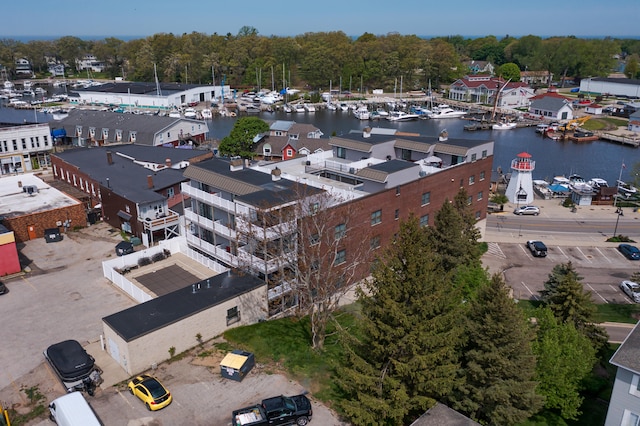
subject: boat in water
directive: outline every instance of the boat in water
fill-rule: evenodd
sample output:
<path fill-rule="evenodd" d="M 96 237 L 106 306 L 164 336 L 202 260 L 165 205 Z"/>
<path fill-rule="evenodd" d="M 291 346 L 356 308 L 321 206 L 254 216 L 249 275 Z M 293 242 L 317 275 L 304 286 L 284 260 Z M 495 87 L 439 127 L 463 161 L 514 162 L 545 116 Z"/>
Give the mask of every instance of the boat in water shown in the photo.
<path fill-rule="evenodd" d="M 212 119 L 212 113 L 210 109 L 208 108 L 204 108 L 206 109 L 201 110 L 200 113 L 203 119 L 208 120 Z"/>
<path fill-rule="evenodd" d="M 504 122 L 499 122 L 492 125 L 492 130 L 506 130 L 515 129 L 516 127 L 516 123 L 512 122 L 506 122 L 502 121 Z"/>
<path fill-rule="evenodd" d="M 615 181 L 617 182 L 618 192 L 625 197 L 628 198 L 635 195 L 637 192 L 637 188 L 620 180 Z"/>
<path fill-rule="evenodd" d="M 421 117 L 417 114 L 415 114 L 407 113 L 403 111 L 392 111 L 387 118 L 387 120 L 394 122 L 403 121 L 410 121 L 419 119 Z"/>
<path fill-rule="evenodd" d="M 458 111 L 445 104 L 442 104 L 434 108 L 430 115 L 429 113 L 429 118 L 434 119 L 457 118 L 464 117 L 467 113 L 463 111 Z"/>
<path fill-rule="evenodd" d="M 590 179 L 587 183 L 593 187 L 595 189 L 597 189 L 609 186 L 607 181 L 605 179 L 597 177 L 595 177 Z"/>
<path fill-rule="evenodd" d="M 360 120 L 369 120 L 370 118 L 370 113 L 366 105 L 365 105 L 358 107 L 354 112 L 354 117 Z"/>

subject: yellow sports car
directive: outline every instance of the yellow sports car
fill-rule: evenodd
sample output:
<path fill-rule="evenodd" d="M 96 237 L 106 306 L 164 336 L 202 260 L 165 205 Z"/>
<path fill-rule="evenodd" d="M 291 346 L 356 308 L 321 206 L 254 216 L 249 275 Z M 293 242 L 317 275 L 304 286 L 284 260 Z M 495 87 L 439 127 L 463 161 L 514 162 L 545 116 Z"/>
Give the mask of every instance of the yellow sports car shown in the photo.
<path fill-rule="evenodd" d="M 128 383 L 128 387 L 131 394 L 139 398 L 144 403 L 148 410 L 153 411 L 161 409 L 168 405 L 172 402 L 172 396 L 162 384 L 155 378 L 148 375 L 144 374 L 136 377 Z"/>

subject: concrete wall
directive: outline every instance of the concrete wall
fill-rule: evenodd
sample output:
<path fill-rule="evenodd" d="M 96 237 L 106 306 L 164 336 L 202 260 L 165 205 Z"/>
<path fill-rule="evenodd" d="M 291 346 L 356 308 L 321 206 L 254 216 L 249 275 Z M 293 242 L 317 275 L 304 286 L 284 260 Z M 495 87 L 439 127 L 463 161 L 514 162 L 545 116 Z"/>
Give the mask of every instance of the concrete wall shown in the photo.
<path fill-rule="evenodd" d="M 170 357 L 169 349 L 174 346 L 176 355 L 198 345 L 196 336 L 199 332 L 205 341 L 214 337 L 233 327 L 255 323 L 267 316 L 264 309 L 267 305 L 267 290 L 265 285 L 182 320 L 127 343 L 104 322 L 103 327 L 108 352 L 121 366 L 128 374 L 133 375 L 149 369 L 155 363 L 163 362 Z M 237 306 L 240 313 L 241 320 L 228 326 L 226 320 L 227 310 Z"/>

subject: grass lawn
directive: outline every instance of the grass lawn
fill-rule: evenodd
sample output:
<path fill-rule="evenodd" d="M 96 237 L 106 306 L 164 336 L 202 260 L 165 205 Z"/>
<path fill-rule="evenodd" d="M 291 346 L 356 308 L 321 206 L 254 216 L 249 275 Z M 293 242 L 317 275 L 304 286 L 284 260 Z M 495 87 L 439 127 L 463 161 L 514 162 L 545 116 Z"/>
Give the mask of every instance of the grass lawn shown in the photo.
<path fill-rule="evenodd" d="M 595 318 L 596 322 L 615 322 L 635 324 L 638 320 L 633 316 L 640 316 L 640 304 L 596 304 L 597 310 L 596 316 Z M 528 316 L 532 316 L 536 307 L 540 306 L 541 302 L 528 300 L 519 300 L 518 305 L 526 312 Z"/>
<path fill-rule="evenodd" d="M 623 126 L 627 126 L 628 122 L 629 121 L 613 117 L 599 117 L 597 118 L 593 118 L 585 122 L 581 127 L 585 129 L 590 131 L 605 130 L 613 126 L 618 127 Z"/>

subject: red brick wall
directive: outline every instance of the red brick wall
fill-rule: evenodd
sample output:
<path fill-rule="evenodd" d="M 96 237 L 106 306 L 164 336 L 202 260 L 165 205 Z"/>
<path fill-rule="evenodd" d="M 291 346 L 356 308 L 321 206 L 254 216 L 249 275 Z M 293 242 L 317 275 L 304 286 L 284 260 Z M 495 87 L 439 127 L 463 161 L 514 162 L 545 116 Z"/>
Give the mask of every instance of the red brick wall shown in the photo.
<path fill-rule="evenodd" d="M 45 229 L 57 227 L 57 222 L 64 222 L 71 219 L 70 230 L 77 226 L 84 227 L 87 225 L 87 219 L 85 209 L 83 204 L 79 203 L 72 206 L 40 212 L 12 218 L 5 219 L 4 224 L 10 230 L 14 231 L 15 237 L 17 242 L 24 242 L 29 240 L 28 227 L 33 225 L 35 228 L 36 238 L 43 238 Z M 63 233 L 65 227 L 58 227 Z"/>
<path fill-rule="evenodd" d="M 356 252 L 363 250 L 369 250 L 371 238 L 379 235 L 382 250 L 399 230 L 399 224 L 413 213 L 418 219 L 425 214 L 429 215 L 428 225 L 433 225 L 436 214 L 447 198 L 451 202 L 462 186 L 472 198 L 472 210 L 479 213 L 479 219 L 484 219 L 486 216 L 493 156 L 471 163 L 467 163 L 447 169 L 401 186 L 398 196 L 395 188 L 359 199 L 337 208 L 344 209 L 344 215 L 350 215 L 346 238 L 343 239 L 347 255 L 345 266 L 351 266 Z M 382 221 L 375 225 L 371 226 L 371 213 L 382 209 Z M 370 273 L 370 264 L 362 264 L 358 269 L 358 277 L 363 278 Z M 422 195 L 426 192 L 430 192 L 430 203 L 422 207 Z M 339 224 L 340 219 L 336 219 L 339 223 L 331 224 L 329 230 Z M 480 180 L 480 173 L 484 171 L 484 179 Z M 474 176 L 474 183 L 470 184 L 470 176 Z M 398 210 L 398 220 L 394 219 L 396 210 Z M 478 192 L 482 192 L 482 198 L 478 200 Z"/>

